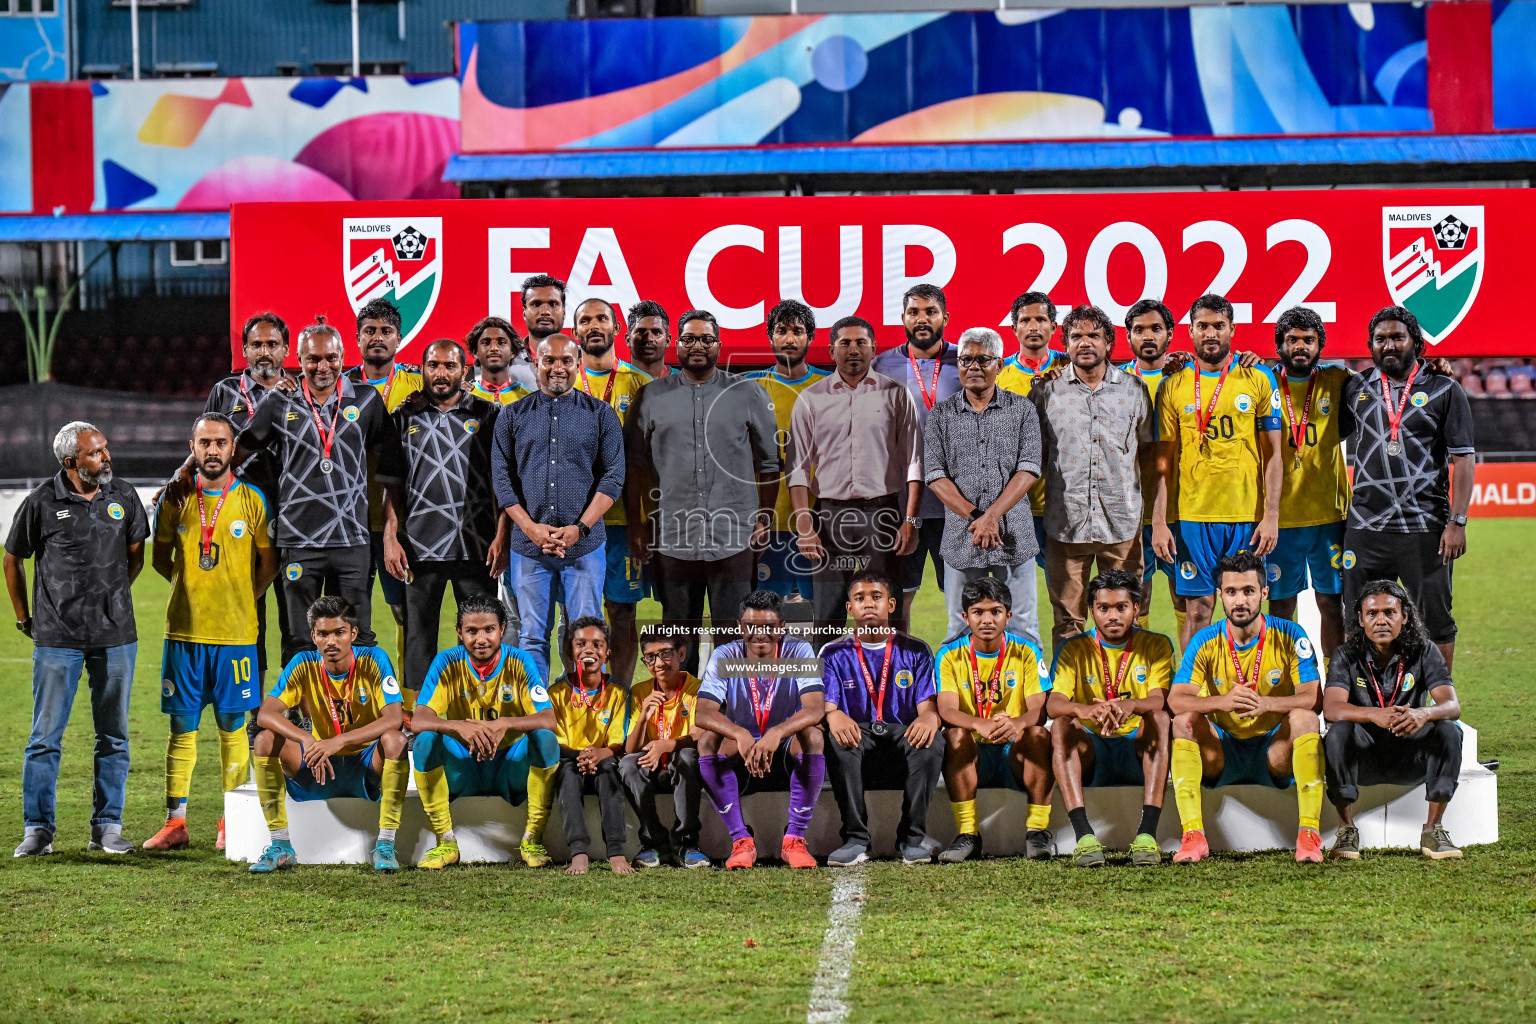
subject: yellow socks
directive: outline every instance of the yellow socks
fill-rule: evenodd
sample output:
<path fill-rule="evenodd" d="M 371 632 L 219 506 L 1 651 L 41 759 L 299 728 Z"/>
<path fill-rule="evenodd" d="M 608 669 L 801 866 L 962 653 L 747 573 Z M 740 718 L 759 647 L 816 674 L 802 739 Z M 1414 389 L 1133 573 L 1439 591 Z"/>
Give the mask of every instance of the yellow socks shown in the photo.
<path fill-rule="evenodd" d="M 1038 805 L 1030 803 L 1028 807 L 1028 814 L 1026 824 L 1027 829 L 1048 829 L 1051 809 L 1050 804 Z"/>
<path fill-rule="evenodd" d="M 237 788 L 248 779 L 250 771 L 250 752 L 246 729 L 242 727 L 232 731 L 219 730 L 219 743 L 223 792 L 229 792 Z"/>
<path fill-rule="evenodd" d="M 165 786 L 167 807 L 171 817 L 184 817 L 193 772 L 197 758 L 197 732 L 169 733 L 165 762 Z"/>
<path fill-rule="evenodd" d="M 550 811 L 553 795 L 553 777 L 558 765 L 547 767 L 534 765 L 529 768 L 527 783 L 527 795 L 528 803 L 525 833 L 525 838 L 535 843 L 541 843 L 544 831 Z"/>
<path fill-rule="evenodd" d="M 380 830 L 388 830 L 388 838 L 392 839 L 395 831 L 399 828 L 410 774 L 410 766 L 407 760 L 384 760 L 381 779 L 380 820 Z"/>
<path fill-rule="evenodd" d="M 450 793 L 444 768 L 438 767 L 425 772 L 418 770 L 416 776 L 418 791 L 423 808 L 427 814 L 433 833 L 441 837 L 452 830 L 450 807 Z"/>
<path fill-rule="evenodd" d="M 1319 829 L 1320 812 L 1324 794 L 1324 756 L 1321 748 L 1320 737 L 1317 733 L 1307 733 L 1293 738 L 1292 766 L 1298 792 L 1299 824 L 1301 828 Z"/>
<path fill-rule="evenodd" d="M 280 757 L 253 757 L 254 775 L 264 817 L 270 831 L 287 830 L 285 779 Z"/>
<path fill-rule="evenodd" d="M 1174 615 L 1176 622 L 1176 628 L 1175 632 L 1177 637 L 1183 637 L 1187 616 L 1187 612 L 1175 608 Z"/>
<path fill-rule="evenodd" d="M 1203 769 L 1199 746 L 1195 740 L 1175 738 L 1172 743 L 1171 764 L 1177 806 L 1183 831 L 1203 830 L 1201 787 Z"/>
<path fill-rule="evenodd" d="M 976 800 L 952 801 L 952 808 L 956 823 L 957 834 L 964 834 L 979 835 L 979 830 Z"/>

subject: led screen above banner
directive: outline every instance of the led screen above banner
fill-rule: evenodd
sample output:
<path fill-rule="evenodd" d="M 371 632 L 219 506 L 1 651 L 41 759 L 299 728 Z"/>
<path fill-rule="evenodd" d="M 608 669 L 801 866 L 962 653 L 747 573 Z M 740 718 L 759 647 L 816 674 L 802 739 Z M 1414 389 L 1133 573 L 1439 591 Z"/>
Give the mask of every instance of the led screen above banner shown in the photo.
<path fill-rule="evenodd" d="M 547 272 L 568 282 L 567 315 L 583 297 L 602 297 L 624 310 L 641 298 L 658 300 L 673 317 L 690 308 L 709 309 L 722 324 L 725 358 L 762 363 L 768 359 L 765 314 L 781 298 L 804 300 L 823 326 L 852 313 L 873 322 L 881 347 L 900 343 L 902 293 L 921 281 L 946 290 L 953 338 L 970 326 L 1005 326 L 1013 299 L 1028 290 L 1046 290 L 1063 310 L 1084 301 L 1098 305 L 1120 323 L 1126 308 L 1145 295 L 1163 299 L 1180 318 L 1200 293 L 1220 291 L 1236 306 L 1237 347 L 1272 352 L 1274 322 L 1290 305 L 1310 305 L 1329 326 L 1328 356 L 1364 356 L 1367 319 L 1380 307 L 1401 303 L 1416 313 L 1439 355 L 1532 355 L 1536 345 L 1498 314 L 1526 289 L 1523 245 L 1536 234 L 1536 198 L 1526 189 L 1054 195 L 534 200 L 350 203 L 238 204 L 233 207 L 232 323 L 269 308 L 299 326 L 322 314 L 348 330 L 355 310 L 374 297 L 388 298 L 401 308 L 407 361 L 437 337 L 461 338 L 484 315 L 506 316 L 523 331 L 519 288 L 524 277 Z"/>

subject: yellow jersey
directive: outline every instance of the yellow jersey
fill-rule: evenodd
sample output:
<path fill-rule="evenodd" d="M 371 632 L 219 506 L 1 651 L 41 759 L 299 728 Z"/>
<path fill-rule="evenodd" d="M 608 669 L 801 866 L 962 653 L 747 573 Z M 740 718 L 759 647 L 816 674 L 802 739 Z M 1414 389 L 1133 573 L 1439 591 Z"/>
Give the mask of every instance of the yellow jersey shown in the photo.
<path fill-rule="evenodd" d="M 672 703 L 663 706 L 659 715 L 653 715 L 644 721 L 633 721 L 631 727 L 642 729 L 641 744 L 662 738 L 679 740 L 688 736 L 694 725 L 700 680 L 690 673 L 686 673 L 679 694 Z M 630 705 L 637 712 L 643 702 L 657 687 L 656 681 L 652 678 L 633 684 L 630 693 Z"/>
<path fill-rule="evenodd" d="M 1320 678 L 1314 650 L 1303 629 L 1293 621 L 1266 616 L 1263 629 L 1254 639 L 1236 648 L 1243 676 L 1260 696 L 1293 696 L 1303 684 L 1318 682 Z M 1226 620 L 1211 624 L 1192 637 L 1174 682 L 1196 686 L 1200 697 L 1220 696 L 1237 684 Z M 1215 712 L 1208 716 L 1221 729 L 1238 739 L 1264 735 L 1281 725 L 1285 714 L 1277 712 L 1266 713 L 1253 718 L 1244 718 L 1230 712 Z M 1254 666 L 1254 652 L 1261 637 L 1264 641 L 1262 664 Z"/>
<path fill-rule="evenodd" d="M 440 652 L 433 660 L 416 700 L 416 707 L 427 706 L 442 719 L 492 721 L 501 718 L 530 716 L 551 707 L 547 690 L 542 684 L 537 666 L 526 652 L 503 643 L 496 661 L 482 673 L 462 646 Z M 508 749 L 514 741 L 514 733 L 503 735 L 498 750 Z"/>
<path fill-rule="evenodd" d="M 1157 414 L 1158 391 L 1164 376 L 1162 368 L 1149 371 L 1143 370 L 1137 360 L 1134 359 L 1120 366 L 1120 370 L 1138 376 L 1146 386 L 1153 410 L 1152 421 L 1152 428 L 1154 440 L 1159 437 L 1160 418 Z M 1143 480 L 1144 512 L 1144 525 L 1151 525 L 1155 498 L 1155 481 Z M 1171 524 L 1177 520 L 1176 495 L 1171 493 L 1168 497 L 1167 506 L 1167 521 Z"/>
<path fill-rule="evenodd" d="M 1345 520 L 1350 500 L 1350 488 L 1340 436 L 1343 390 L 1353 371 L 1338 365 L 1316 366 L 1310 411 L 1306 411 L 1309 381 L 1284 378 L 1285 392 L 1281 393 L 1283 485 L 1280 507 L 1280 528 L 1290 528 L 1329 524 Z M 1304 417 L 1306 423 L 1297 466 L 1296 427 Z M 1291 398 L 1287 407 L 1286 394 Z"/>
<path fill-rule="evenodd" d="M 422 390 L 424 385 L 421 373 L 414 368 L 397 365 L 391 366 L 391 372 L 385 377 L 374 380 L 364 377 L 365 367 L 359 366 L 348 374 L 355 383 L 372 385 L 383 399 L 386 413 L 392 413 L 411 395 Z M 369 452 L 367 461 L 369 518 L 370 530 L 374 533 L 382 533 L 384 527 L 385 517 L 383 488 L 376 480 L 378 453 L 376 449 Z"/>
<path fill-rule="evenodd" d="M 258 550 L 269 550 L 271 542 L 266 499 L 260 490 L 236 478 L 219 506 L 221 492 L 202 490 L 203 514 L 196 495 L 188 498 L 180 509 L 162 500 L 156 518 L 155 543 L 174 543 L 170 598 L 167 609 L 165 637 L 170 640 L 215 645 L 243 645 L 256 643 L 258 638 L 254 576 Z M 211 569 L 201 569 L 202 515 L 212 521 Z"/>
<path fill-rule="evenodd" d="M 792 520 L 793 506 L 787 481 L 788 474 L 794 463 L 791 421 L 793 409 L 801 393 L 809 386 L 829 376 L 832 371 L 805 365 L 803 374 L 798 378 L 791 380 L 781 375 L 777 368 L 746 373 L 746 378 L 758 381 L 767 391 L 776 422 L 781 471 L 780 487 L 774 512 L 773 531 L 793 532 Z M 810 503 L 814 507 L 815 501 L 813 495 Z"/>
<path fill-rule="evenodd" d="M 1112 677 L 1123 680 L 1118 698 L 1142 700 L 1153 690 L 1168 690 L 1173 672 L 1174 651 L 1172 641 L 1164 635 L 1136 628 L 1130 639 L 1128 652 L 1121 646 L 1103 645 Z M 1095 631 L 1067 638 L 1057 650 L 1052 668 L 1052 690 L 1062 694 L 1075 703 L 1086 704 L 1108 699 L 1104 665 L 1099 652 L 1100 645 Z M 1132 715 L 1112 736 L 1125 736 L 1135 734 L 1141 726 L 1141 715 Z M 1090 723 L 1086 727 L 1097 733 L 1098 727 Z"/>
<path fill-rule="evenodd" d="M 1026 637 L 1007 633 L 999 667 L 999 654 L 976 654 L 976 674 L 984 688 L 1001 673 L 1001 700 L 981 716 L 972 684 L 971 638 L 968 633 L 943 646 L 936 657 L 940 691 L 958 694 L 960 711 L 966 714 L 990 718 L 995 712 L 1017 717 L 1025 714 L 1027 697 L 1050 691 L 1051 685 L 1048 666 L 1038 645 Z"/>
<path fill-rule="evenodd" d="M 1027 396 L 1030 392 L 1036 377 L 1041 373 L 1058 364 L 1065 365 L 1067 358 L 1064 353 L 1048 349 L 1045 357 L 1038 368 L 1032 368 L 1021 362 L 1018 355 L 1008 358 L 996 381 L 997 386 L 1021 396 Z M 1029 493 L 1032 514 L 1037 518 L 1043 515 L 1045 510 L 1045 489 L 1044 472 L 1030 488 Z"/>
<path fill-rule="evenodd" d="M 626 423 L 628 410 L 639 389 L 652 380 L 650 375 L 619 359 L 610 371 L 593 371 L 579 365 L 574 386 L 601 400 L 605 399 L 618 416 L 622 428 Z M 622 526 L 627 525 L 627 515 L 622 495 L 612 505 L 604 517 L 604 524 Z"/>
<path fill-rule="evenodd" d="M 505 406 L 531 394 L 532 391 L 520 382 L 509 378 L 507 382 L 498 388 L 492 388 L 485 385 L 481 379 L 477 378 L 470 388 L 470 395 L 500 406 Z"/>
<path fill-rule="evenodd" d="M 1178 520 L 1201 522 L 1252 523 L 1263 517 L 1261 432 L 1280 429 L 1278 411 L 1280 398 L 1268 369 L 1240 367 L 1233 358 L 1204 432 L 1205 448 L 1201 444 L 1200 424 L 1206 409 L 1196 409 L 1195 380 L 1200 380 L 1200 401 L 1209 409 L 1221 374 L 1198 371 L 1196 363 L 1161 381 L 1158 397 L 1159 439 L 1179 445 Z"/>
<path fill-rule="evenodd" d="M 301 707 L 311 722 L 311 733 L 318 739 L 328 739 L 337 734 L 336 725 L 344 733 L 365 727 L 381 717 L 387 705 L 401 703 L 400 687 L 386 653 L 378 647 L 354 645 L 352 671 L 339 677 L 331 675 L 317 651 L 302 651 L 289 662 L 269 696 L 277 698 L 288 708 Z M 341 753 L 357 753 L 368 744 L 343 747 Z"/>
<path fill-rule="evenodd" d="M 623 687 L 604 681 L 602 696 L 597 698 L 595 706 L 588 706 L 577 698 L 569 676 L 563 676 L 549 688 L 549 701 L 556 714 L 556 738 L 562 748 L 579 751 L 591 746 L 622 746 L 627 736 L 629 696 Z"/>

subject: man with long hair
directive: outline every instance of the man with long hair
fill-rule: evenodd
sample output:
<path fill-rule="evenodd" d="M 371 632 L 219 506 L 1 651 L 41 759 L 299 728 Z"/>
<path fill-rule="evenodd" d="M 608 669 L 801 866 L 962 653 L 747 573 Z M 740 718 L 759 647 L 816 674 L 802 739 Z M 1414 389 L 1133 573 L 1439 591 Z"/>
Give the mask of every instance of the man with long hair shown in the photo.
<path fill-rule="evenodd" d="M 1340 815 L 1340 825 L 1330 858 L 1352 860 L 1360 856 L 1360 837 L 1351 810 L 1362 784 L 1424 785 L 1429 814 L 1420 838 L 1421 854 L 1433 860 L 1461 858 L 1441 820 L 1458 783 L 1462 748 L 1459 703 L 1449 670 L 1437 645 L 1429 641 L 1420 613 L 1405 587 L 1393 580 L 1376 580 L 1364 585 L 1356 601 L 1349 636 L 1333 657 L 1324 694 L 1323 713 L 1330 725 L 1324 741 L 1327 766 L 1327 796 Z"/>

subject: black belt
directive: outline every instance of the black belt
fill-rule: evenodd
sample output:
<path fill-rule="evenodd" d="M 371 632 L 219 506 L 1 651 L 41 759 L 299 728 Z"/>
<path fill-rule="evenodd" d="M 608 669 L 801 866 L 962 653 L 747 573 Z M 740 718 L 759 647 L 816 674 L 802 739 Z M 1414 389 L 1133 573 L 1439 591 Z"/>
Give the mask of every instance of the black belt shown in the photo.
<path fill-rule="evenodd" d="M 817 498 L 817 507 L 837 506 L 842 507 L 881 507 L 893 504 L 899 504 L 899 496 L 895 493 L 872 498 L 845 499 L 825 498 Z"/>

